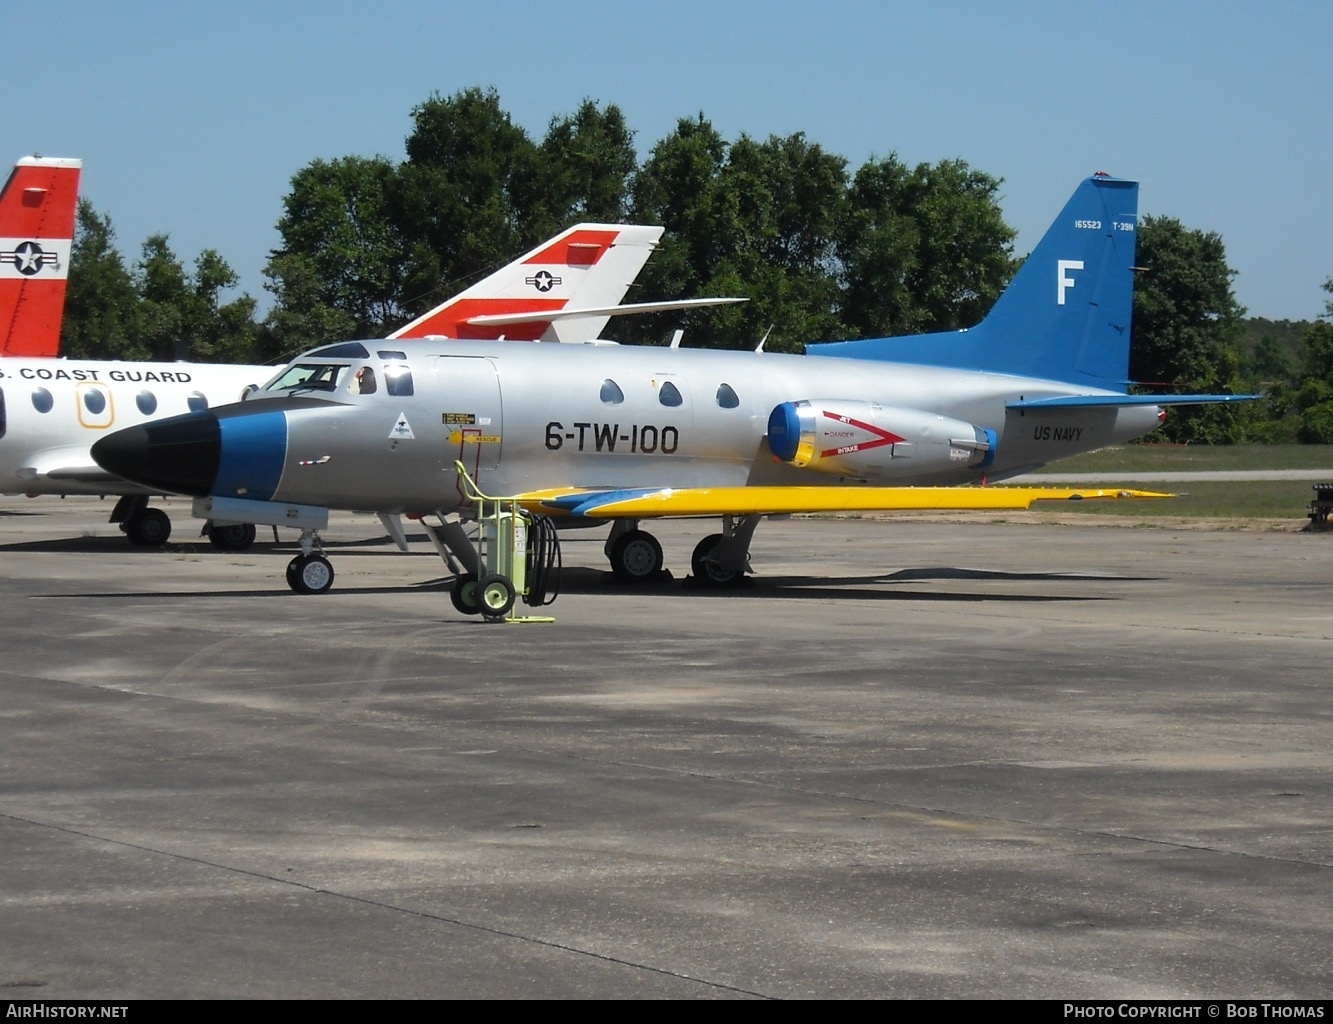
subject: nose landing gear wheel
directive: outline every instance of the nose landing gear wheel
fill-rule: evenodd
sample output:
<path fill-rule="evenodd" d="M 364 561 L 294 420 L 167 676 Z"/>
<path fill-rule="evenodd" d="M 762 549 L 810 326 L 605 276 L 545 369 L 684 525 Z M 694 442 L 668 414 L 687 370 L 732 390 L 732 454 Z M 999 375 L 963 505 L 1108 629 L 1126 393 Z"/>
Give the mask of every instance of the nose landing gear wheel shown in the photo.
<path fill-rule="evenodd" d="M 652 534 L 642 530 L 632 530 L 620 536 L 613 545 L 610 557 L 613 575 L 619 580 L 629 582 L 640 582 L 653 579 L 660 573 L 663 565 L 663 552 L 660 544 Z"/>
<path fill-rule="evenodd" d="M 477 603 L 484 618 L 489 621 L 499 621 L 507 615 L 515 603 L 516 592 L 512 582 L 506 577 L 498 574 L 485 577 L 476 586 Z"/>
<path fill-rule="evenodd" d="M 314 554 L 307 556 L 296 556 L 287 566 L 286 579 L 289 586 L 294 592 L 302 594 L 319 594 L 327 592 L 332 586 L 334 578 L 334 571 L 330 562 L 320 554 Z"/>
<path fill-rule="evenodd" d="M 460 614 L 469 615 L 479 614 L 482 610 L 478 603 L 478 581 L 475 573 L 465 573 L 456 577 L 450 592 L 451 601 L 454 607 Z"/>

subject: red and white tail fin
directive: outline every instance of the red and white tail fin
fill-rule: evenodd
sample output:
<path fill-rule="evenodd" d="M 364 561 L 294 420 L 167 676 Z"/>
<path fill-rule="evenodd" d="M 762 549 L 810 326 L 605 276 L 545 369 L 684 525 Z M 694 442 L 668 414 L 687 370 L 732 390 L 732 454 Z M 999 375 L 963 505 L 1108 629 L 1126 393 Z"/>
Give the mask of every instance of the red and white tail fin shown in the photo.
<path fill-rule="evenodd" d="M 593 341 L 609 319 L 604 310 L 618 305 L 659 241 L 664 229 L 658 226 L 579 224 L 569 229 L 390 335 L 393 339 L 441 336 L 456 339 Z M 476 323 L 476 318 L 504 316 L 506 323 Z M 531 319 L 514 322 L 510 314 L 537 314 Z M 540 319 L 543 312 L 564 314 L 560 320 Z M 578 315 L 580 309 L 589 309 L 589 316 Z"/>
<path fill-rule="evenodd" d="M 24 157 L 18 161 L 0 196 L 0 353 L 5 355 L 56 356 L 58 350 L 75 220 L 81 161 L 77 159 Z"/>

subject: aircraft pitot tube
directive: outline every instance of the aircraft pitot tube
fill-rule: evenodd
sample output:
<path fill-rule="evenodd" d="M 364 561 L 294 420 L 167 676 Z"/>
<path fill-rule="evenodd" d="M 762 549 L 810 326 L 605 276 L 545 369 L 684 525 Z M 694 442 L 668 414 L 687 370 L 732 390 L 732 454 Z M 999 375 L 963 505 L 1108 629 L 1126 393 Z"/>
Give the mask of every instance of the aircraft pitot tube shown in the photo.
<path fill-rule="evenodd" d="M 766 436 L 771 450 L 782 462 L 836 476 L 879 482 L 939 469 L 961 468 L 984 469 L 995 459 L 996 432 L 963 421 L 919 410 L 858 401 L 810 400 L 781 403 L 770 414 Z"/>

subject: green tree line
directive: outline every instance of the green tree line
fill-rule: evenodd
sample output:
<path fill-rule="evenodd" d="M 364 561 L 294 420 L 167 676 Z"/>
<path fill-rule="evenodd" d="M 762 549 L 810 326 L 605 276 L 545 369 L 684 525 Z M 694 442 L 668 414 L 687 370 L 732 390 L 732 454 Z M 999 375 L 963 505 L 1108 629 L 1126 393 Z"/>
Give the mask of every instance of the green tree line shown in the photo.
<path fill-rule="evenodd" d="M 586 101 L 572 114 L 553 117 L 540 141 L 512 122 L 495 91 L 470 88 L 449 96 L 433 95 L 414 109 L 403 160 L 354 156 L 315 160 L 294 173 L 278 225 L 281 242 L 264 267 L 273 305 L 262 319 L 248 294 L 224 302 L 237 277 L 217 252 L 208 249 L 187 269 L 160 234 L 147 239 L 132 266 L 117 251 L 110 219 L 81 201 L 62 344 L 66 355 L 95 358 L 270 362 L 335 339 L 381 336 L 577 221 L 653 223 L 667 228 L 662 243 L 636 284 L 630 301 L 721 295 L 748 295 L 747 304 L 690 312 L 687 344 L 747 349 L 765 338 L 769 351 L 800 351 L 805 342 L 959 329 L 979 323 L 1020 264 L 998 203 L 1001 180 L 957 160 L 909 166 L 891 154 L 855 168 L 803 134 L 725 140 L 702 113 L 684 118 L 639 161 L 632 132 L 618 107 Z M 1210 408 L 1174 416 L 1166 429 L 1174 440 L 1225 442 L 1284 435 L 1313 441 L 1323 420 L 1333 433 L 1333 362 L 1320 320 L 1296 357 L 1277 344 L 1247 345 L 1244 311 L 1235 301 L 1221 238 L 1152 216 L 1140 225 L 1132 378 L 1181 390 L 1246 390 L 1260 370 L 1286 369 L 1264 407 Z M 626 343 L 664 344 L 680 314 L 613 320 L 613 337 Z"/>

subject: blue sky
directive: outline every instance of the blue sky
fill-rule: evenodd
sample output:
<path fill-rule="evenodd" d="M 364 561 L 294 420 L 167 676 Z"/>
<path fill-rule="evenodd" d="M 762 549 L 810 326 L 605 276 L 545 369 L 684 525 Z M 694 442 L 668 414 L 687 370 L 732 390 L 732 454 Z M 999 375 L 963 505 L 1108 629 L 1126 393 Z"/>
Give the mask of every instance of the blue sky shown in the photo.
<path fill-rule="evenodd" d="M 726 138 L 800 132 L 851 163 L 895 152 L 908 163 L 957 158 L 1004 180 L 1002 206 L 1023 254 L 1031 249 L 1079 180 L 1098 169 L 1142 181 L 1141 212 L 1171 216 L 1224 237 L 1239 299 L 1253 315 L 1303 320 L 1323 312 L 1322 282 L 1333 273 L 1333 208 L 1327 176 L 1333 165 L 1333 5 L 1324 0 L 1281 0 L 1275 3 L 826 2 L 543 3 L 511 0 L 503 4 L 240 0 L 212 4 L 74 0 L 44 5 L 11 1 L 0 5 L 0 38 L 10 51 L 0 133 L 10 159 L 32 152 L 84 158 L 83 194 L 114 221 L 121 250 L 131 261 L 150 232 L 167 232 L 177 253 L 189 262 L 205 247 L 216 248 L 242 277 L 242 288 L 267 303 L 262 274 L 291 176 L 313 158 L 379 154 L 401 160 L 412 107 L 433 93 L 494 86 L 513 119 L 539 140 L 551 117 L 572 112 L 585 97 L 621 107 L 643 152 L 672 130 L 677 118 L 704 113 Z"/>

